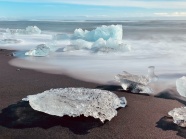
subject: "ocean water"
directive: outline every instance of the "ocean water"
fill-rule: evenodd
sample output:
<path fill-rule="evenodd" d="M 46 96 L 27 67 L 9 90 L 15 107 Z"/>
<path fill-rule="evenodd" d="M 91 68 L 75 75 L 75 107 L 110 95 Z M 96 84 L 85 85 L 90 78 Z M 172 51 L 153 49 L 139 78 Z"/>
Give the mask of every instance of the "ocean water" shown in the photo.
<path fill-rule="evenodd" d="M 75 21 L 48 22 L 46 21 L 0 21 L 0 40 L 8 38 L 4 35 L 6 28 L 15 29 L 24 29 L 28 26 L 37 26 L 42 30 L 42 34 L 32 35 L 10 35 L 7 37 L 21 41 L 20 43 L 16 43 L 0 44 L 0 48 L 15 50 L 17 50 L 16 55 L 17 57 L 9 62 L 11 65 L 23 68 L 33 69 L 38 71 L 55 74 L 65 74 L 77 79 L 105 84 L 117 84 L 114 78 L 114 76 L 125 71 L 133 74 L 146 75 L 149 66 L 155 66 L 155 72 L 159 77 L 159 82 L 152 84 L 156 92 L 159 92 L 166 89 L 175 88 L 175 81 L 186 74 L 186 21 L 170 21 L 156 20 L 150 21 L 147 20 L 143 21 Z M 58 49 L 54 52 L 51 52 L 47 57 L 39 57 L 25 56 L 24 53 L 40 44 L 47 43 L 53 43 L 52 35 L 59 34 L 72 34 L 76 28 L 80 28 L 88 30 L 91 30 L 102 25 L 116 25 L 118 24 L 123 26 L 123 41 L 127 44 L 131 46 L 131 51 L 119 53 L 115 52 L 111 53 L 93 53 L 81 50 L 66 52 L 60 50 L 71 42 L 62 40 L 55 41 L 55 44 Z"/>

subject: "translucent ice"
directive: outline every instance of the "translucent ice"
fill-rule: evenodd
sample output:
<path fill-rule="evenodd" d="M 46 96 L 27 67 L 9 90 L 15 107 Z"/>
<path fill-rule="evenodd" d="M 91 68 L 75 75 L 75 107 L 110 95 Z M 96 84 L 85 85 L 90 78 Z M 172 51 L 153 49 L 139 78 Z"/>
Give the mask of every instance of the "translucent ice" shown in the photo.
<path fill-rule="evenodd" d="M 186 76 L 184 76 L 176 80 L 176 87 L 178 92 L 181 96 L 186 97 Z"/>
<path fill-rule="evenodd" d="M 72 38 L 75 39 L 82 39 L 88 41 L 94 42 L 101 38 L 104 38 L 102 39 L 107 40 L 111 38 L 117 40 L 122 40 L 123 33 L 122 26 L 123 25 L 112 25 L 108 26 L 102 25 L 101 27 L 97 27 L 97 28 L 91 31 L 89 31 L 85 30 L 85 31 L 81 29 L 77 29 L 75 30 L 73 35 Z"/>
<path fill-rule="evenodd" d="M 34 56 L 45 56 L 49 54 L 50 50 L 50 48 L 45 44 L 41 44 L 39 45 L 35 48 L 25 53 L 25 55 Z"/>
<path fill-rule="evenodd" d="M 179 126 L 184 127 L 186 127 L 186 107 L 183 107 L 179 108 L 175 108 L 167 113 L 172 117 L 173 117 L 174 122 L 173 120 L 173 122 Z"/>
<path fill-rule="evenodd" d="M 155 75 L 154 71 L 155 67 L 153 66 L 149 66 L 148 69 L 148 75 L 147 76 L 149 80 L 149 82 L 153 82 L 158 80 L 158 76 Z"/>
<path fill-rule="evenodd" d="M 57 89 L 51 89 L 35 95 L 30 95 L 22 100 L 29 101 L 30 106 L 34 109 L 38 111 L 44 112 L 48 114 L 59 116 L 63 116 L 66 115 L 70 116 L 75 117 L 82 115 L 87 116 L 85 117 L 91 116 L 95 118 L 99 118 L 103 123 L 106 119 L 110 121 L 113 117 L 117 115 L 117 113 L 116 109 L 120 107 L 125 107 L 127 103 L 125 97 L 118 98 L 115 94 L 109 91 L 96 89 L 76 88 L 61 88 Z"/>

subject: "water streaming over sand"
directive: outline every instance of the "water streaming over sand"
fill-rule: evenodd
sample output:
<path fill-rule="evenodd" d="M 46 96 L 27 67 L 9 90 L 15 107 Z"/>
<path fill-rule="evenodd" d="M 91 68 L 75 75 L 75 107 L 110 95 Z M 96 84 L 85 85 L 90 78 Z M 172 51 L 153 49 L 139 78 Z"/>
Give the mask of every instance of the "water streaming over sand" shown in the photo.
<path fill-rule="evenodd" d="M 73 77 L 87 81 L 97 82 L 111 84 L 115 84 L 114 79 L 115 75 L 123 71 L 127 71 L 134 74 L 141 74 L 146 75 L 148 66 L 155 66 L 155 72 L 159 77 L 159 82 L 153 85 L 157 93 L 158 92 L 164 89 L 175 87 L 175 80 L 186 74 L 186 58 L 185 54 L 186 46 L 186 21 L 131 21 L 105 22 L 101 21 L 87 22 L 59 22 L 23 21 L 5 22 L 0 22 L 0 37 L 3 39 L 6 28 L 15 29 L 24 29 L 28 26 L 37 26 L 42 30 L 42 34 L 25 35 L 9 36 L 22 42 L 18 43 L 1 44 L 0 48 L 18 50 L 16 54 L 18 57 L 8 62 L 12 65 L 24 68 L 27 68 L 49 73 L 58 74 L 66 74 Z M 90 53 L 89 51 L 81 50 L 68 52 L 64 52 L 60 49 L 71 43 L 66 40 L 61 40 L 55 41 L 55 46 L 58 48 L 56 52 L 51 52 L 47 57 L 35 57 L 25 56 L 24 53 L 40 44 L 53 44 L 52 35 L 66 33 L 71 35 L 76 28 L 80 28 L 90 30 L 102 25 L 113 25 L 119 24 L 123 26 L 123 41 L 131 46 L 131 51 L 120 53 L 115 52 L 113 53 Z"/>

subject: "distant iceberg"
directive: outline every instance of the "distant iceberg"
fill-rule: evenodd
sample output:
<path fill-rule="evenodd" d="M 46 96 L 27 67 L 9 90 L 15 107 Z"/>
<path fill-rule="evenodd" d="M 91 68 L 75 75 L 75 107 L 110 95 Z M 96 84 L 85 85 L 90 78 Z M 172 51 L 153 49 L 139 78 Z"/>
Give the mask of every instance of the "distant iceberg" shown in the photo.
<path fill-rule="evenodd" d="M 2 39 L 4 40 L 0 40 L 0 43 L 3 44 L 14 44 L 22 42 L 20 41 L 22 40 L 12 39 Z"/>
<path fill-rule="evenodd" d="M 40 34 L 41 34 L 41 30 L 36 26 L 29 26 L 27 27 L 25 28 L 27 29 L 11 29 L 7 28 L 6 30 L 6 34 L 9 35 L 17 35 L 21 34 L 25 35 Z"/>
<path fill-rule="evenodd" d="M 110 121 L 113 117 L 117 115 L 117 113 L 116 109 L 120 107 L 125 107 L 127 104 L 125 97 L 117 98 L 119 97 L 115 94 L 109 91 L 96 89 L 80 88 L 60 88 L 56 89 L 51 89 L 35 95 L 30 95 L 23 99 L 25 101 L 29 101 L 30 106 L 35 110 L 43 112 L 51 115 L 62 116 L 66 115 L 70 116 L 75 117 L 82 115 L 87 116 L 85 117 L 91 116 L 95 118 L 99 118 L 103 123 L 106 119 Z"/>

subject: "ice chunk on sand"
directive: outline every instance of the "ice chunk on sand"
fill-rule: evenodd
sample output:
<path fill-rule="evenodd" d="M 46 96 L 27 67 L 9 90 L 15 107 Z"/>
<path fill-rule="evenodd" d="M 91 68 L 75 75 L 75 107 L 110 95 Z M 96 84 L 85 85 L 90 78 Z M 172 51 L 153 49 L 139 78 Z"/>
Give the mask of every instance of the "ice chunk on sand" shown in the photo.
<path fill-rule="evenodd" d="M 173 122 L 179 126 L 184 127 L 186 127 L 186 107 L 182 107 L 180 108 L 175 108 L 172 110 L 168 112 L 168 116 L 169 114 L 172 118 L 173 116 Z"/>
<path fill-rule="evenodd" d="M 119 82 L 120 82 L 121 85 L 123 89 L 127 91 L 131 91 L 133 93 L 146 93 L 148 94 L 153 93 L 153 90 L 149 87 L 146 85 L 149 83 L 149 79 L 145 76 L 141 75 L 134 75 L 129 73 L 125 71 L 124 70 L 123 74 L 119 74 L 115 76 L 115 79 Z"/>
<path fill-rule="evenodd" d="M 16 29 L 11 29 L 7 28 L 6 30 L 6 34 L 9 35 L 15 35 L 22 34 L 26 35 L 37 34 L 41 34 L 41 30 L 36 26 L 30 26 L 26 27 L 26 29 L 18 29 L 14 30 Z"/>
<path fill-rule="evenodd" d="M 49 54 L 50 50 L 50 48 L 45 44 L 41 44 L 39 45 L 35 48 L 25 53 L 25 55 L 34 56 L 45 56 Z"/>
<path fill-rule="evenodd" d="M 30 106 L 34 109 L 51 115 L 62 116 L 66 115 L 70 116 L 75 117 L 82 115 L 87 116 L 85 117 L 91 116 L 95 118 L 99 118 L 103 123 L 106 119 L 110 121 L 113 117 L 117 115 L 117 113 L 116 109 L 120 107 L 125 107 L 127 103 L 125 97 L 118 98 L 115 94 L 109 91 L 96 89 L 78 88 L 60 88 L 56 89 L 51 89 L 35 95 L 30 95 L 22 100 L 29 101 Z"/>
<path fill-rule="evenodd" d="M 81 29 L 77 29 L 75 30 L 73 35 L 72 38 L 75 39 L 82 39 L 88 41 L 94 42 L 101 38 L 104 38 L 102 39 L 107 40 L 111 38 L 117 40 L 122 40 L 123 33 L 122 26 L 123 25 L 112 25 L 108 26 L 102 25 L 101 27 L 97 27 L 97 28 L 91 31 L 89 31 L 85 30 L 85 31 Z"/>
<path fill-rule="evenodd" d="M 148 66 L 148 74 L 147 76 L 141 75 L 134 75 L 129 73 L 125 71 L 124 70 L 123 74 L 119 74 L 115 76 L 115 79 L 119 82 L 120 82 L 121 85 L 124 90 L 130 91 L 134 93 L 145 93 L 149 94 L 154 92 L 153 91 L 148 85 L 149 83 L 154 82 L 158 80 L 158 75 L 157 77 L 154 73 L 154 68 L 155 68 L 154 66 L 150 66 L 149 68 Z"/>
<path fill-rule="evenodd" d="M 186 76 L 184 76 L 176 80 L 176 87 L 178 92 L 181 96 L 186 97 Z"/>

